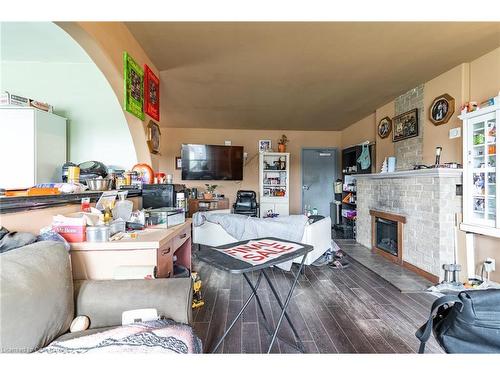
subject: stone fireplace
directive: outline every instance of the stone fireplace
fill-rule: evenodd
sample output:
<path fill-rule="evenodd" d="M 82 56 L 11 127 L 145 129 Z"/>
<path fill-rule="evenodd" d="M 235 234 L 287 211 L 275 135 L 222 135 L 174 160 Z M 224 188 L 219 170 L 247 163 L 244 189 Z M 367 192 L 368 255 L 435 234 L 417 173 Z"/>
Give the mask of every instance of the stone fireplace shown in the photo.
<path fill-rule="evenodd" d="M 442 275 L 441 264 L 454 262 L 454 237 L 455 215 L 461 212 L 461 196 L 457 195 L 457 187 L 462 185 L 462 171 L 455 169 L 438 168 L 363 175 L 357 175 L 357 198 L 356 241 L 436 283 Z"/>

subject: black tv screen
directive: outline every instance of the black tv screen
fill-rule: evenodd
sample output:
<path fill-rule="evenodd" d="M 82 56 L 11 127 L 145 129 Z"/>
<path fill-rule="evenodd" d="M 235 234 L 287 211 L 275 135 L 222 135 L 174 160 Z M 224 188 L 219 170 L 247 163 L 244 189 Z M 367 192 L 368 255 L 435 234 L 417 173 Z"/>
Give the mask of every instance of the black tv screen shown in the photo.
<path fill-rule="evenodd" d="M 182 164 L 182 180 L 243 180 L 243 146 L 237 146 L 202 145 L 194 144 L 183 144 L 181 152 Z"/>

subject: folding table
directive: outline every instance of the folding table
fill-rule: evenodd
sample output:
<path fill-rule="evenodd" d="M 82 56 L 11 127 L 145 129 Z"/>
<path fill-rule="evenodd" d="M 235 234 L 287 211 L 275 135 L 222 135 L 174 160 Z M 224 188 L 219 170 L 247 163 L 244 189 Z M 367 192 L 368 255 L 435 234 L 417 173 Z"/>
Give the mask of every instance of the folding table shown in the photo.
<path fill-rule="evenodd" d="M 197 257 L 201 260 L 216 268 L 235 274 L 242 274 L 249 286 L 252 292 L 241 308 L 239 312 L 210 352 L 215 353 L 236 322 L 241 316 L 253 298 L 255 297 L 261 314 L 263 318 L 263 324 L 266 330 L 272 337 L 267 352 L 269 354 L 278 334 L 283 319 L 287 320 L 299 345 L 292 344 L 283 339 L 281 339 L 301 352 L 304 352 L 304 346 L 286 310 L 289 304 L 300 274 L 304 266 L 304 262 L 308 253 L 314 249 L 309 245 L 272 237 L 261 238 L 243 241 L 216 247 L 204 247 L 197 253 Z M 251 241 L 256 241 L 268 243 L 279 242 L 281 246 L 288 244 L 298 247 L 292 251 L 285 252 L 281 255 L 258 264 L 252 264 L 234 257 L 223 252 L 225 250 L 239 246 L 245 247 Z M 266 271 L 271 267 L 281 263 L 294 260 L 302 255 L 301 262 L 299 268 L 295 274 L 291 287 L 284 302 L 281 301 L 276 289 Z M 272 330 L 265 314 L 259 297 L 257 292 L 263 276 L 265 278 L 281 310 L 280 316 L 277 323 L 276 327 Z M 255 286 L 247 274 L 254 271 L 260 271 Z"/>

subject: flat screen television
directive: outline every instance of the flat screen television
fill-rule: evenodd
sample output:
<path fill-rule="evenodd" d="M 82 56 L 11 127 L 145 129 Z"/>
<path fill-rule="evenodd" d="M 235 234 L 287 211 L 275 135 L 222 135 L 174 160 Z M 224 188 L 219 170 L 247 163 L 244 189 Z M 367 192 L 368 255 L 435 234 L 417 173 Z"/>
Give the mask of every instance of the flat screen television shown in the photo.
<path fill-rule="evenodd" d="M 237 146 L 204 145 L 194 144 L 183 144 L 181 152 L 182 164 L 182 180 L 243 180 L 243 146 Z"/>

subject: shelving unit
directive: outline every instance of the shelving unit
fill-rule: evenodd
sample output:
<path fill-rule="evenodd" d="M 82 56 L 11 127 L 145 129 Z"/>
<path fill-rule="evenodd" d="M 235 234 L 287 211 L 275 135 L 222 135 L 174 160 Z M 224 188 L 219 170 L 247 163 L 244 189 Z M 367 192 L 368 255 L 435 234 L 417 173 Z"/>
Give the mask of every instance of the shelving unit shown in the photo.
<path fill-rule="evenodd" d="M 290 164 L 290 153 L 268 152 L 264 152 L 259 155 L 259 188 L 260 216 L 265 217 L 270 212 L 284 216 L 289 215 L 289 186 Z"/>
<path fill-rule="evenodd" d="M 357 193 L 356 188 L 356 175 L 362 174 L 373 173 L 375 161 L 375 151 L 374 144 L 369 145 L 371 163 L 369 168 L 363 170 L 357 161 L 362 151 L 362 146 L 358 145 L 347 148 L 342 151 L 342 177 L 343 187 L 341 196 L 336 194 L 335 199 L 342 201 L 341 208 L 341 223 L 335 226 L 336 231 L 343 231 L 343 238 L 355 238 L 355 226 Z"/>
<path fill-rule="evenodd" d="M 496 178 L 500 157 L 497 152 L 498 144 L 498 139 L 496 134 L 497 120 L 500 116 L 500 96 L 493 99 L 495 104 L 469 113 L 463 113 L 459 118 L 463 121 L 464 137 L 464 156 L 463 195 L 464 217 L 462 227 L 467 231 L 500 237 L 500 204 L 496 189 Z"/>

